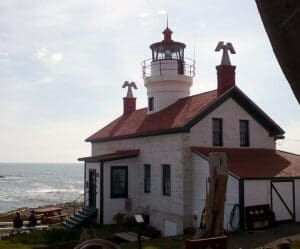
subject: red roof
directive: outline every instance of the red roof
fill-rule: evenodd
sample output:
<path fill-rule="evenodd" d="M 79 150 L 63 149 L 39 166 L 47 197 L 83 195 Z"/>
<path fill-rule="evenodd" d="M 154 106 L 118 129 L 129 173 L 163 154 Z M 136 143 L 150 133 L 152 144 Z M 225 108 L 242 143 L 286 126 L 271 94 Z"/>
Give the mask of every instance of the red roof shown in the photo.
<path fill-rule="evenodd" d="M 147 108 L 136 110 L 130 113 L 124 114 L 94 134 L 85 140 L 89 142 L 99 142 L 138 137 L 156 135 L 179 132 L 189 132 L 191 127 L 192 127 L 208 114 L 223 103 L 230 98 L 234 100 L 259 123 L 268 131 L 270 136 L 281 137 L 285 132 L 253 102 L 240 90 L 236 87 L 233 87 L 218 97 L 217 94 L 217 90 L 215 90 L 180 99 L 173 104 L 162 110 L 153 114 L 147 114 Z"/>
<path fill-rule="evenodd" d="M 117 150 L 116 152 L 112 153 L 105 154 L 93 156 L 81 158 L 77 159 L 80 161 L 92 162 L 105 161 L 110 161 L 123 159 L 128 158 L 136 157 L 139 155 L 140 151 L 141 150 Z"/>
<path fill-rule="evenodd" d="M 147 115 L 147 108 L 140 109 L 128 114 L 123 115 L 118 118 L 85 140 L 90 142 L 103 141 L 107 138 L 108 139 L 134 135 L 137 136 L 154 132 L 160 132 L 170 130 L 174 131 L 177 128 L 183 127 L 184 125 L 198 114 L 217 98 L 217 91 L 215 90 L 180 99 L 175 103 L 159 112 L 153 114 Z"/>
<path fill-rule="evenodd" d="M 300 177 L 300 155 L 295 154 L 282 151 L 275 150 L 269 149 L 259 149 L 237 148 L 214 148 L 196 147 L 192 147 L 192 151 L 205 157 L 208 159 L 209 153 L 216 152 L 226 152 L 228 160 L 228 168 L 231 173 L 241 178 L 261 178 L 284 177 Z"/>

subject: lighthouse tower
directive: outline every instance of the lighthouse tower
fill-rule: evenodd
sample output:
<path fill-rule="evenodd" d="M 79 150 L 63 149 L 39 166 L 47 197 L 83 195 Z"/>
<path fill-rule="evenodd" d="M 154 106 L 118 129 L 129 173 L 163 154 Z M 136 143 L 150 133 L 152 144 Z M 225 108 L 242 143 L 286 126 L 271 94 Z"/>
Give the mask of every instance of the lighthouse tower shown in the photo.
<path fill-rule="evenodd" d="M 163 31 L 164 39 L 160 42 L 154 43 L 149 47 L 152 51 L 152 58 L 144 61 L 142 64 L 143 68 L 143 72 L 144 84 L 147 89 L 148 103 L 148 114 L 156 113 L 172 104 L 181 98 L 189 96 L 190 92 L 190 87 L 192 86 L 195 69 L 195 64 L 193 60 L 184 57 L 184 50 L 186 46 L 184 43 L 178 42 L 172 40 L 172 32 L 167 25 L 167 28 Z"/>

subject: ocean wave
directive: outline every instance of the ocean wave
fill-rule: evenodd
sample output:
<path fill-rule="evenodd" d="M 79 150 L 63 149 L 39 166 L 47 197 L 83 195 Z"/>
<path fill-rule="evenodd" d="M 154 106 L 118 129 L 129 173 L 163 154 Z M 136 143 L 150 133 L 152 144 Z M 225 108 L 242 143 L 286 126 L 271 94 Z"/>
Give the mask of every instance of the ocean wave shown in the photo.
<path fill-rule="evenodd" d="M 1 201 L 0 208 L 0 212 L 8 211 L 14 208 L 25 206 L 31 206 L 33 207 L 48 204 L 63 203 L 61 202 L 72 201 L 83 193 L 83 175 L 82 171 L 75 168 L 70 169 L 70 165 L 42 164 L 13 164 L 5 165 L 1 164 L 0 170 L 1 169 L 0 175 L 6 178 L 0 178 L 0 197 Z"/>
<path fill-rule="evenodd" d="M 0 179 L 14 180 L 22 179 L 23 177 L 24 176 L 20 176 L 16 175 L 17 176 L 5 176 L 2 178 Z"/>

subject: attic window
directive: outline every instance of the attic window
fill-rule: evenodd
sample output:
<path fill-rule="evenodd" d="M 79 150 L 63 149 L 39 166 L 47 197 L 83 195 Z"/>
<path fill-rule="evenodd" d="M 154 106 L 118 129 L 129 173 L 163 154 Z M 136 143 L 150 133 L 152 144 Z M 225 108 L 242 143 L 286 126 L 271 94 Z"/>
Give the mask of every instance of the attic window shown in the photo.
<path fill-rule="evenodd" d="M 149 97 L 148 100 L 148 108 L 150 112 L 154 110 L 154 97 Z"/>
<path fill-rule="evenodd" d="M 222 119 L 218 118 L 213 118 L 212 121 L 212 127 L 213 133 L 212 131 L 213 139 L 213 146 L 223 146 L 223 140 L 222 123 Z"/>
<path fill-rule="evenodd" d="M 249 121 L 247 120 L 241 120 L 239 121 L 240 125 L 240 146 L 243 147 L 249 147 Z"/>

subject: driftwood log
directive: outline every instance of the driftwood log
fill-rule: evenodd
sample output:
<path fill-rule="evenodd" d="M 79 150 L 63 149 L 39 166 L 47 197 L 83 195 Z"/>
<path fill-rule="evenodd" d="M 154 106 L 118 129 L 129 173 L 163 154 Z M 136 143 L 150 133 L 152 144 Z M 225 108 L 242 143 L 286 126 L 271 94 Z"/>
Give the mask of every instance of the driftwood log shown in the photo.
<path fill-rule="evenodd" d="M 227 180 L 228 176 L 227 158 L 226 153 L 221 152 L 209 153 L 209 190 L 206 202 L 206 224 L 205 228 L 197 231 L 193 239 L 209 238 L 222 236 L 224 231 L 223 227 L 224 215 L 224 206 L 226 199 Z"/>

